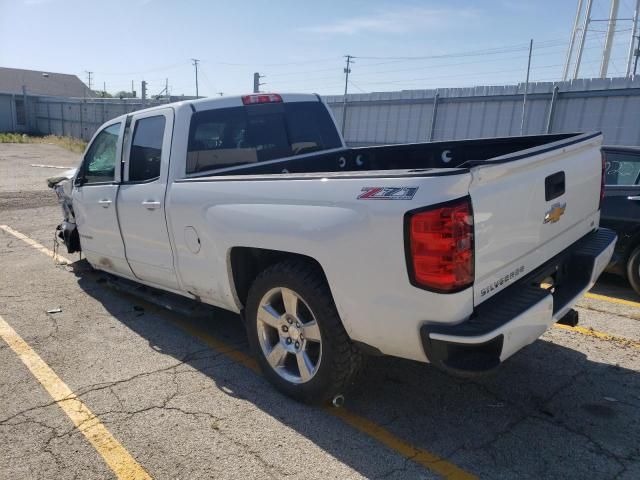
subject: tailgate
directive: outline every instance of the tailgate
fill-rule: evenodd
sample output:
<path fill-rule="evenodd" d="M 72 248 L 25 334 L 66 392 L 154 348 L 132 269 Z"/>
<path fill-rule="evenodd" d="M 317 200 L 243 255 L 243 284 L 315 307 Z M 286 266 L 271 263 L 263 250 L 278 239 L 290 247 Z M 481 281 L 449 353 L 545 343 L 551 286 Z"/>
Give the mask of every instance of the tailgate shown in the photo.
<path fill-rule="evenodd" d="M 473 206 L 475 226 L 475 266 L 474 305 L 480 304 L 557 254 L 598 226 L 602 163 L 600 149 L 603 137 L 599 134 L 583 134 L 553 143 L 493 159 L 471 168 L 472 180 L 469 189 Z"/>

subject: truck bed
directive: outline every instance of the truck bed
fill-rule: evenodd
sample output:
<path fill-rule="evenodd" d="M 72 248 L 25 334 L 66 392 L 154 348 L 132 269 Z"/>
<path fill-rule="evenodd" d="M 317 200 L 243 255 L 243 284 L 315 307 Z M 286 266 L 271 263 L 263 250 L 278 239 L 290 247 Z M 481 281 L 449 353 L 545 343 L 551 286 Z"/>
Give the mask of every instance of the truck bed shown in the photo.
<path fill-rule="evenodd" d="M 509 156 L 504 161 L 516 160 L 520 157 L 515 153 L 549 144 L 549 150 L 564 147 L 599 134 L 566 133 L 558 134 L 447 141 L 351 148 L 346 148 L 331 152 L 313 153 L 287 158 L 229 167 L 191 177 L 200 177 L 294 173 L 302 174 L 336 172 L 360 172 L 394 170 L 407 170 L 430 175 L 441 173 L 434 171 L 427 173 L 429 169 L 469 168 L 499 157 Z"/>

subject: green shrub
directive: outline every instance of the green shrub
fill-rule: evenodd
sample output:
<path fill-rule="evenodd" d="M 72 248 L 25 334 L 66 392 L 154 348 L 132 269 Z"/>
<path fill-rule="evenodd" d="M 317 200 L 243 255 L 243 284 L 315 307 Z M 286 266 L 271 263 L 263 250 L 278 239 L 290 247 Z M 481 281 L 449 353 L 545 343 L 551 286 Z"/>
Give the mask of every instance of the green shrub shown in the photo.
<path fill-rule="evenodd" d="M 17 133 L 0 133 L 0 143 L 31 143 L 50 144 L 57 145 L 77 153 L 82 153 L 86 147 L 86 142 L 72 137 L 51 135 L 43 136 L 35 136 Z"/>

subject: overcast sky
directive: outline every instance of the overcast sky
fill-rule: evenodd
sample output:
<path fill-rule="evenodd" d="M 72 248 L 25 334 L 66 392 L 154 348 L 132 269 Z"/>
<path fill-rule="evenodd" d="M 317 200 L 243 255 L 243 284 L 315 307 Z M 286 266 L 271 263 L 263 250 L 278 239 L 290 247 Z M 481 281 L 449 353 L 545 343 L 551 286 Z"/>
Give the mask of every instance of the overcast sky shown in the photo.
<path fill-rule="evenodd" d="M 524 81 L 529 38 L 534 38 L 532 81 L 556 80 L 560 77 L 576 9 L 577 0 L 464 0 L 430 1 L 272 0 L 192 1 L 132 0 L 126 1 L 0 0 L 0 66 L 76 74 L 86 82 L 86 70 L 94 71 L 94 89 L 101 89 L 104 81 L 108 91 L 129 90 L 133 79 L 139 92 L 139 81 L 147 79 L 150 94 L 160 93 L 168 77 L 171 94 L 195 94 L 194 70 L 190 58 L 200 58 L 200 95 L 249 93 L 255 70 L 266 76 L 264 90 L 314 92 L 325 94 L 341 93 L 344 87 L 344 54 L 357 56 L 352 69 L 350 92 L 506 84 Z M 596 25 L 588 39 L 582 76 L 597 75 L 605 25 Z M 625 75 L 629 22 L 619 24 L 610 76 Z M 593 18 L 606 18 L 608 11 L 608 0 L 594 0 Z M 630 16 L 631 0 L 621 0 L 620 16 Z"/>

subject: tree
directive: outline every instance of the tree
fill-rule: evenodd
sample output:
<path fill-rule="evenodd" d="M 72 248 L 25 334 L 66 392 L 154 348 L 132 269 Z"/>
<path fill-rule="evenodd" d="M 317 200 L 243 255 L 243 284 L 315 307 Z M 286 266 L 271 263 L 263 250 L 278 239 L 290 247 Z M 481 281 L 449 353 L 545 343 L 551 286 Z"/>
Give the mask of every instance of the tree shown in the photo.
<path fill-rule="evenodd" d="M 136 96 L 135 92 L 121 91 L 119 91 L 112 96 L 115 98 L 136 98 Z"/>
<path fill-rule="evenodd" d="M 99 98 L 113 98 L 113 96 L 107 92 L 106 91 L 98 90 L 94 90 L 93 93 Z"/>

